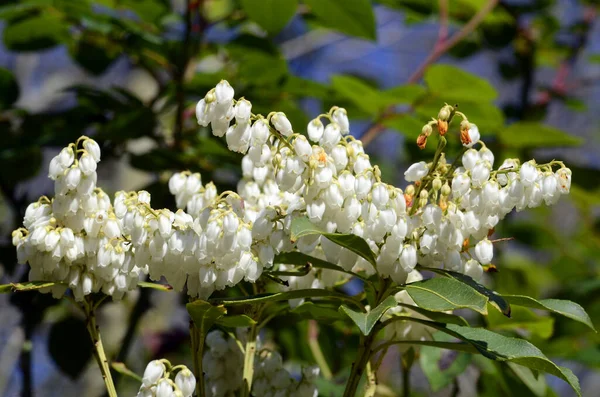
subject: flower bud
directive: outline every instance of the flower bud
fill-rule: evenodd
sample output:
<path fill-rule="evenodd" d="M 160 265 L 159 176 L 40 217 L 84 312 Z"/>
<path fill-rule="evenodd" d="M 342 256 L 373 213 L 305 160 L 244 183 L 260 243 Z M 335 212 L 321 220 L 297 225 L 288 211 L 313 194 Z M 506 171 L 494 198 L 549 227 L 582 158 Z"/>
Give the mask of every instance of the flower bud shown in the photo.
<path fill-rule="evenodd" d="M 237 123 L 245 123 L 250 119 L 251 113 L 252 104 L 247 100 L 242 98 L 237 103 L 234 108 L 234 116 Z"/>
<path fill-rule="evenodd" d="M 175 378 L 175 382 L 177 386 L 181 391 L 184 397 L 191 397 L 195 389 L 196 384 L 196 380 L 194 375 L 187 367 L 178 372 Z"/>
<path fill-rule="evenodd" d="M 101 158 L 101 152 L 100 148 L 98 144 L 95 140 L 91 139 L 86 139 L 83 143 L 83 147 L 87 152 L 93 159 L 95 162 L 99 162 Z"/>
<path fill-rule="evenodd" d="M 427 135 L 423 134 L 420 134 L 418 137 L 416 143 L 420 150 L 425 149 L 427 142 Z"/>
<path fill-rule="evenodd" d="M 422 129 L 421 135 L 425 135 L 426 138 L 430 136 L 432 134 L 433 130 L 430 124 L 428 123 L 423 126 Z"/>
<path fill-rule="evenodd" d="M 157 360 L 152 360 L 154 361 L 149 362 L 146 367 L 143 376 L 142 380 L 142 384 L 147 387 L 157 383 L 159 379 L 161 379 L 165 371 L 165 365 L 161 361 Z"/>
<path fill-rule="evenodd" d="M 284 136 L 289 137 L 292 133 L 292 127 L 290 122 L 286 115 L 282 112 L 277 112 L 272 116 L 271 120 L 276 130 Z"/>
<path fill-rule="evenodd" d="M 480 263 L 484 264 L 488 264 L 492 261 L 493 257 L 493 244 L 486 238 L 476 244 L 475 249 L 475 253 Z"/>
<path fill-rule="evenodd" d="M 339 125 L 341 133 L 345 134 L 349 133 L 349 119 L 348 121 L 347 111 L 343 108 L 338 108 L 333 112 L 332 117 L 333 121 L 334 121 Z"/>
<path fill-rule="evenodd" d="M 461 136 L 460 136 L 463 146 L 471 148 L 472 146 L 480 140 L 480 134 L 478 128 L 475 124 L 470 124 L 468 129 L 464 128 L 463 130 L 462 126 L 465 121 L 463 119 L 463 123 L 461 123 Z"/>
<path fill-rule="evenodd" d="M 450 117 L 452 109 L 452 107 L 448 105 L 445 105 L 445 106 L 441 108 L 438 114 L 438 120 L 445 121 L 447 121 Z"/>
<path fill-rule="evenodd" d="M 229 83 L 225 80 L 221 80 L 215 88 L 215 93 L 216 99 L 219 104 L 231 102 L 234 96 L 234 90 Z"/>
<path fill-rule="evenodd" d="M 304 162 L 308 162 L 309 158 L 312 153 L 312 149 L 311 145 L 308 141 L 305 136 L 300 135 L 296 137 L 293 143 L 294 150 L 296 153 Z"/>
<path fill-rule="evenodd" d="M 315 118 L 310 122 L 309 123 L 307 127 L 307 131 L 309 139 L 314 142 L 318 142 L 322 138 L 324 130 L 324 126 L 320 120 L 319 118 Z"/>
<path fill-rule="evenodd" d="M 442 186 L 441 191 L 441 195 L 445 197 L 449 196 L 451 194 L 452 190 L 449 184 L 447 182 Z"/>
<path fill-rule="evenodd" d="M 559 189 L 562 194 L 566 194 L 569 193 L 571 184 L 571 179 L 572 171 L 568 168 L 562 168 L 556 171 L 556 175 L 558 179 L 559 185 Z"/>
<path fill-rule="evenodd" d="M 470 259 L 465 263 L 464 268 L 464 273 L 468 276 L 472 278 L 476 281 L 480 280 L 483 274 L 483 269 L 481 265 L 475 260 L 474 259 Z"/>
<path fill-rule="evenodd" d="M 447 133 L 448 129 L 448 123 L 447 121 L 438 119 L 437 124 L 438 130 L 440 135 L 443 136 Z"/>
<path fill-rule="evenodd" d="M 78 165 L 83 175 L 89 175 L 96 171 L 97 165 L 96 161 L 95 161 L 91 155 L 86 152 L 80 157 Z"/>
<path fill-rule="evenodd" d="M 434 191 L 438 191 L 440 190 L 442 186 L 442 182 L 440 178 L 438 177 L 437 177 L 433 180 L 432 185 Z"/>
<path fill-rule="evenodd" d="M 406 272 L 410 272 L 413 268 L 414 269 L 417 263 L 417 251 L 414 245 L 405 244 L 403 248 L 399 259 L 401 266 Z"/>
<path fill-rule="evenodd" d="M 158 383 L 156 389 L 156 397 L 175 397 L 173 388 L 170 382 L 166 379 L 161 379 Z"/>
<path fill-rule="evenodd" d="M 428 173 L 429 169 L 427 165 L 423 160 L 421 162 L 413 164 L 406 170 L 404 174 L 406 181 L 411 182 L 418 181 L 424 177 Z"/>

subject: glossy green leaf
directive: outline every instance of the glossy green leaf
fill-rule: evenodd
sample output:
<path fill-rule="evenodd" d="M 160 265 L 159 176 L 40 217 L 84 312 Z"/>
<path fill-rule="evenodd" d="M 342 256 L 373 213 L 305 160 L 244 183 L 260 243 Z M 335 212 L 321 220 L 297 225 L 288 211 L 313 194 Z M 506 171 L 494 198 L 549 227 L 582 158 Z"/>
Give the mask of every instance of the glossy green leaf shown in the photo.
<path fill-rule="evenodd" d="M 547 385 L 545 376 L 542 374 L 529 368 L 510 362 L 506 363 L 510 369 L 527 387 L 534 395 L 539 397 L 543 397 L 547 395 Z"/>
<path fill-rule="evenodd" d="M 463 317 L 452 314 L 447 313 L 428 310 L 418 306 L 407 304 L 402 303 L 398 303 L 398 305 L 418 313 L 434 321 L 451 324 L 469 326 L 469 324 Z"/>
<path fill-rule="evenodd" d="M 577 377 L 573 374 L 571 370 L 557 365 L 550 360 L 536 347 L 527 341 L 522 339 L 504 336 L 482 328 L 475 328 L 460 326 L 452 324 L 444 324 L 415 318 L 407 316 L 406 320 L 416 322 L 430 326 L 466 342 L 475 347 L 481 354 L 490 359 L 500 361 L 509 361 L 535 370 L 549 373 L 562 379 L 568 383 L 579 396 L 581 396 L 581 391 Z"/>
<path fill-rule="evenodd" d="M 487 80 L 454 66 L 443 64 L 437 64 L 429 67 L 425 72 L 424 79 L 430 91 L 440 96 L 443 100 L 454 101 L 491 101 L 497 98 L 497 91 Z"/>
<path fill-rule="evenodd" d="M 197 300 L 186 304 L 186 308 L 192 320 L 201 333 L 203 338 L 210 328 L 222 317 L 228 312 L 223 305 L 213 305 L 207 301 Z"/>
<path fill-rule="evenodd" d="M 273 34 L 277 33 L 284 28 L 293 16 L 295 15 L 298 4 L 297 0 L 241 0 L 242 8 L 247 15 L 251 19 L 259 25 L 269 33 Z"/>
<path fill-rule="evenodd" d="M 243 327 L 249 327 L 256 324 L 256 321 L 246 315 L 240 314 L 241 315 L 223 316 L 216 320 L 216 324 L 220 326 L 232 328 Z"/>
<path fill-rule="evenodd" d="M 0 97 L 0 109 L 5 109 L 11 106 L 19 97 L 20 90 L 17 82 L 15 78 L 12 73 L 8 70 L 4 68 L 0 68 L 0 91 L 2 94 Z"/>
<path fill-rule="evenodd" d="M 337 310 L 331 307 L 320 305 L 315 304 L 311 302 L 305 302 L 289 312 L 300 317 L 300 318 L 305 319 L 313 319 L 321 323 L 331 323 L 337 321 L 342 320 L 346 317 Z"/>
<path fill-rule="evenodd" d="M 509 303 L 499 294 L 491 290 L 480 284 L 470 277 L 462 273 L 442 269 L 421 267 L 425 270 L 431 271 L 457 280 L 465 284 L 487 298 L 490 304 L 506 316 L 510 317 L 511 313 L 511 309 Z"/>
<path fill-rule="evenodd" d="M 368 244 L 365 240 L 358 236 L 351 234 L 328 233 L 321 230 L 311 223 L 309 219 L 305 217 L 300 217 L 292 220 L 291 231 L 291 237 L 294 241 L 303 236 L 318 234 L 326 237 L 336 244 L 346 248 L 360 256 L 369 262 L 374 266 L 376 266 L 375 256 L 371 250 Z"/>
<path fill-rule="evenodd" d="M 554 318 L 546 315 L 542 315 L 535 313 L 530 309 L 518 306 L 514 306 L 512 312 L 511 318 L 507 318 L 496 311 L 492 310 L 486 318 L 489 330 L 514 332 L 520 335 L 528 335 L 546 340 L 550 338 L 554 331 Z"/>
<path fill-rule="evenodd" d="M 344 305 L 340 306 L 339 310 L 347 315 L 358 327 L 363 334 L 364 335 L 369 335 L 375 325 L 387 310 L 397 306 L 397 302 L 393 296 L 389 296 L 375 308 L 365 313 L 356 311 Z"/>
<path fill-rule="evenodd" d="M 302 266 L 306 265 L 308 262 L 312 267 L 333 270 L 349 274 L 364 279 L 363 277 L 350 271 L 345 270 L 342 267 L 318 258 L 296 251 L 292 252 L 283 252 L 275 256 L 274 263 L 288 264 Z"/>
<path fill-rule="evenodd" d="M 565 132 L 556 128 L 535 122 L 516 122 L 503 129 L 499 134 L 499 138 L 504 145 L 517 148 L 525 148 L 530 147 L 535 148 L 539 147 L 570 146 L 575 146 L 579 145 L 583 142 L 581 138 L 572 136 Z"/>
<path fill-rule="evenodd" d="M 451 384 L 458 375 L 462 374 L 471 362 L 471 355 L 464 353 L 457 353 L 445 351 L 432 346 L 423 346 L 420 351 L 419 358 L 420 366 L 428 380 L 433 392 L 436 392 Z M 434 341 L 447 342 L 451 342 L 452 338 L 448 335 L 441 332 L 437 332 L 433 334 Z"/>
<path fill-rule="evenodd" d="M 552 312 L 569 318 L 582 323 L 586 325 L 593 330 L 596 331 L 596 330 L 589 316 L 583 308 L 578 304 L 569 300 L 549 299 L 536 300 L 536 299 L 526 296 L 518 295 L 504 295 L 504 298 L 509 302 L 514 305 L 527 307 L 535 309 L 548 310 Z"/>
<path fill-rule="evenodd" d="M 406 285 L 405 289 L 418 306 L 427 310 L 438 312 L 463 308 L 467 308 L 478 312 L 482 314 L 487 314 L 487 298 L 468 286 L 452 278 L 439 277 L 429 279 L 416 282 Z"/>
<path fill-rule="evenodd" d="M 267 293 L 250 296 L 246 296 L 230 298 L 211 298 L 210 302 L 214 304 L 218 304 L 230 306 L 233 305 L 256 304 L 260 304 L 268 302 L 275 302 L 293 299 L 312 298 L 326 298 L 340 300 L 350 302 L 359 307 L 363 306 L 359 302 L 349 296 L 339 292 L 321 289 L 302 289 L 298 290 L 275 293 Z"/>
<path fill-rule="evenodd" d="M 321 25 L 341 32 L 353 36 L 360 37 L 372 40 L 376 40 L 376 30 L 375 17 L 370 0 L 344 0 L 343 2 L 338 0 L 304 0 L 316 17 Z"/>

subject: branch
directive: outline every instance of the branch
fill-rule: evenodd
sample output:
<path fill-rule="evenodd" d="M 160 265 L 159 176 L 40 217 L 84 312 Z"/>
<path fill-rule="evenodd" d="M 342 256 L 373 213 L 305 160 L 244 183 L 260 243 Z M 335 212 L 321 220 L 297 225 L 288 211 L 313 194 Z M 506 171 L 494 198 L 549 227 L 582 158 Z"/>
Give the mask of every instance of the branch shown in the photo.
<path fill-rule="evenodd" d="M 490 0 L 456 33 L 447 40 L 447 30 L 448 8 L 447 0 L 440 0 L 440 26 L 438 34 L 438 38 L 432 50 L 424 61 L 410 77 L 407 81 L 408 84 L 415 83 L 421 78 L 428 67 L 467 36 L 472 33 L 488 14 L 494 9 L 499 0 Z M 393 107 L 390 107 L 375 121 L 363 135 L 361 139 L 364 147 L 376 138 L 379 133 L 386 128 L 380 124 L 382 120 L 388 117 L 394 113 Z"/>

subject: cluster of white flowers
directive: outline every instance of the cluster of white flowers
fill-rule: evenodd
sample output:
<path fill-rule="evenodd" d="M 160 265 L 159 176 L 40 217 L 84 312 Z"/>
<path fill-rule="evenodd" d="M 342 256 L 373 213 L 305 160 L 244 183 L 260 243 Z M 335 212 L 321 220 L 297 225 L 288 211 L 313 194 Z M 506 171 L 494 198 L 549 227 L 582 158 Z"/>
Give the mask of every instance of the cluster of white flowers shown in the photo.
<path fill-rule="evenodd" d="M 308 367 L 302 369 L 302 379 L 298 381 L 291 377 L 288 371 L 284 369 L 281 355 L 279 353 L 270 351 L 264 351 L 256 355 L 254 367 L 255 371 L 252 387 L 252 392 L 254 396 L 275 397 L 318 397 L 318 391 L 316 387 L 313 383 L 319 374 L 319 368 L 314 366 Z"/>
<path fill-rule="evenodd" d="M 96 167 L 101 155 L 99 145 L 90 138 L 82 137 L 77 142 L 66 147 L 50 162 L 49 177 L 55 181 L 55 197 L 51 200 L 44 196 L 27 207 L 22 228 L 15 230 L 12 235 L 17 251 L 19 263 L 30 263 L 29 280 L 56 282 L 54 286 L 46 288 L 43 292 L 51 291 L 55 297 L 61 297 L 69 286 L 76 300 L 81 300 L 85 295 L 100 291 L 119 299 L 125 292 L 136 288 L 140 274 L 148 271 L 146 264 L 141 264 L 133 260 L 133 254 L 125 232 L 108 195 L 96 186 L 97 177 Z"/>
<path fill-rule="evenodd" d="M 417 264 L 440 267 L 465 273 L 476 279 L 482 278 L 483 265 L 488 265 L 494 256 L 492 243 L 487 237 L 501 218 L 514 209 L 554 204 L 560 195 L 569 191 L 571 171 L 558 161 L 539 166 L 532 161 L 520 165 L 519 160 L 508 160 L 497 170 L 493 170 L 494 154 L 481 142 L 478 127 L 468 122 L 462 113 L 461 140 L 466 150 L 462 157 L 462 168 L 448 164 L 442 151 L 432 163 L 421 162 L 411 165 L 405 173 L 406 180 L 413 183 L 405 191 L 381 181 L 378 167 L 372 165 L 360 141 L 348 136 L 349 126 L 346 110 L 337 107 L 311 121 L 306 128 L 306 136 L 296 133 L 283 113 L 271 113 L 266 118 L 251 113 L 251 103 L 245 99 L 235 101 L 233 88 L 223 80 L 198 103 L 196 113 L 200 125 L 210 126 L 215 136 L 225 136 L 230 150 L 246 154 L 242 163 L 243 178 L 237 191 L 247 204 L 247 222 L 254 222 L 254 214 L 268 211 L 280 213 L 281 221 L 276 224 L 270 242 L 275 254 L 295 249 L 339 265 L 346 270 L 365 271 L 368 276 L 376 271 L 366 260 L 322 237 L 306 235 L 293 245 L 289 242 L 291 219 L 306 215 L 315 225 L 328 232 L 351 233 L 366 239 L 377 258 L 377 273 L 398 283 L 404 283 Z M 290 279 L 290 284 L 299 288 L 332 285 L 331 280 L 320 282 L 321 273 L 310 272 L 307 276 Z M 446 134 L 452 110 L 446 105 L 439 114 L 444 116 L 437 124 L 441 135 Z M 424 127 L 425 138 L 431 134 L 432 128 L 430 123 Z M 560 170 L 553 172 L 552 167 L 560 164 Z M 481 144 L 480 151 L 472 147 Z"/>
<path fill-rule="evenodd" d="M 206 347 L 203 359 L 203 368 L 205 376 L 205 388 L 207 396 L 216 397 L 223 397 L 232 395 L 242 387 L 243 351 L 234 338 L 226 338 L 221 331 L 216 330 L 208 333 L 206 340 Z M 282 358 L 279 353 L 259 349 L 254 359 L 254 374 L 252 386 L 252 395 L 267 397 L 317 397 L 317 391 L 314 381 L 319 373 L 318 367 L 311 367 L 303 368 L 301 381 L 295 380 L 283 366 Z M 238 339 L 244 339 L 243 335 L 238 335 Z"/>
<path fill-rule="evenodd" d="M 52 289 L 57 297 L 70 285 L 77 300 L 91 292 L 100 290 L 117 298 L 135 286 L 140 274 L 149 272 L 152 279 L 164 277 L 177 291 L 186 288 L 191 296 L 208 297 L 214 290 L 234 286 L 242 280 L 255 282 L 265 269 L 271 268 L 276 254 L 296 250 L 341 266 L 344 270 L 390 277 L 395 283 L 404 283 L 417 264 L 440 267 L 465 273 L 478 280 L 493 257 L 493 242 L 487 238 L 498 222 L 511 211 L 555 202 L 570 189 L 571 172 L 560 161 L 538 166 L 533 160 L 522 164 L 518 160 L 508 159 L 497 170 L 493 170 L 494 154 L 480 141 L 478 128 L 464 119 L 461 125 L 461 140 L 465 148 L 460 168 L 448 163 L 443 152 L 439 152 L 432 163 L 421 162 L 411 165 L 405 173 L 406 180 L 412 183 L 404 191 L 381 181 L 379 168 L 371 163 L 360 141 L 348 135 L 349 125 L 346 110 L 337 107 L 313 120 L 306 126 L 307 137 L 293 131 L 291 124 L 283 113 L 274 112 L 265 117 L 252 114 L 250 102 L 244 99 L 235 100 L 233 88 L 223 80 L 198 103 L 196 113 L 200 125 L 211 126 L 214 136 L 225 136 L 229 150 L 243 153 L 242 177 L 236 192 L 223 192 L 220 196 L 212 183 L 203 184 L 200 174 L 187 172 L 174 174 L 169 182 L 169 189 L 176 199 L 178 211 L 152 209 L 148 192 L 117 192 L 113 205 L 105 193 L 96 186 L 96 164 L 101 158 L 97 143 L 86 137 L 62 150 L 50 163 L 50 177 L 56 181 L 56 196 L 52 201 L 44 197 L 28 207 L 23 226 L 12 234 L 20 260 L 31 264 L 30 279 L 61 282 Z M 321 236 L 309 235 L 292 242 L 290 232 L 292 219 L 305 217 L 326 232 L 352 233 L 365 239 L 376 257 L 376 270 L 367 260 Z M 343 272 L 310 270 L 306 276 L 287 276 L 291 288 L 323 288 L 349 277 Z M 424 128 L 425 139 L 432 132 L 430 122 Z M 447 131 L 447 122 L 443 121 L 437 129 Z M 451 110 L 444 106 L 443 112 L 446 119 Z"/>
<path fill-rule="evenodd" d="M 141 385 L 137 397 L 191 397 L 195 391 L 196 385 L 196 379 L 192 372 L 184 365 L 179 365 L 174 367 L 166 360 L 152 360 L 147 366 L 144 372 Z"/>
<path fill-rule="evenodd" d="M 206 337 L 204 353 L 202 363 L 205 379 L 205 392 L 208 397 L 222 397 L 231 395 L 241 388 L 243 380 L 242 374 L 244 363 L 243 351 L 234 338 L 226 338 L 221 331 L 215 330 L 208 333 Z"/>

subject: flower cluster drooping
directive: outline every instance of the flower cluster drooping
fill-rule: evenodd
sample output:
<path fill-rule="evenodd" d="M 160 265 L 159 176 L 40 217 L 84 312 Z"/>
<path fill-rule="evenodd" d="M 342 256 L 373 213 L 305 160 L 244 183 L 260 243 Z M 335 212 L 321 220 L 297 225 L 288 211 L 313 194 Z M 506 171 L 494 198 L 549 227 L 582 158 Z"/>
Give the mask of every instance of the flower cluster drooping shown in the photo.
<path fill-rule="evenodd" d="M 243 351 L 233 338 L 228 338 L 220 331 L 210 331 L 206 339 L 206 348 L 203 358 L 203 369 L 205 373 L 205 388 L 207 396 L 216 397 L 222 397 L 232 395 L 242 388 Z M 302 370 L 302 376 L 299 381 L 295 380 L 283 366 L 282 358 L 279 353 L 260 348 L 254 359 L 254 375 L 252 385 L 252 395 L 268 397 L 316 397 L 318 393 L 314 381 L 319 373 L 318 367 L 307 367 Z"/>
<path fill-rule="evenodd" d="M 305 136 L 294 130 L 284 113 L 274 111 L 266 117 L 251 113 L 252 105 L 247 99 L 234 100 L 234 89 L 223 80 L 200 101 L 195 109 L 199 124 L 210 127 L 215 136 L 224 137 L 230 150 L 243 153 L 242 177 L 235 192 L 218 193 L 213 183 L 203 183 L 201 175 L 187 171 L 174 174 L 168 184 L 180 210 L 153 209 L 147 192 L 118 192 L 113 202 L 96 184 L 96 164 L 100 159 L 100 147 L 86 136 L 61 151 L 50 163 L 50 177 L 55 180 L 55 199 L 42 198 L 28 207 L 23 226 L 12 234 L 21 263 L 31 263 L 30 280 L 56 281 L 53 292 L 59 297 L 69 285 L 78 300 L 96 290 L 117 298 L 135 287 L 140 274 L 147 273 L 155 280 L 164 277 L 177 291 L 186 288 L 189 295 L 207 298 L 213 291 L 236 285 L 242 280 L 253 282 L 274 265 L 275 255 L 296 250 L 337 265 L 347 272 L 363 272 L 368 276 L 375 273 L 403 284 L 418 264 L 461 272 L 478 280 L 493 259 L 493 241 L 488 238 L 497 223 L 511 211 L 553 203 L 570 190 L 571 171 L 558 161 L 538 165 L 533 160 L 523 163 L 511 158 L 494 170 L 494 155 L 480 140 L 479 129 L 453 108 L 444 105 L 437 119 L 424 127 L 418 145 L 424 146 L 437 123 L 440 144 L 432 163 L 419 162 L 410 166 L 403 175 L 410 184 L 403 190 L 382 181 L 378 166 L 372 164 L 360 141 L 350 136 L 346 110 L 336 107 L 308 123 Z M 365 238 L 376 258 L 376 267 L 355 253 L 313 233 L 291 241 L 291 221 L 304 216 L 325 232 L 349 233 Z M 327 269 L 310 269 L 306 275 L 284 276 L 290 288 L 324 288 L 349 277 L 345 273 Z M 447 163 L 443 150 L 451 117 L 462 117 L 460 139 L 465 149 L 457 162 Z M 283 264 L 280 270 L 293 268 Z"/>
<path fill-rule="evenodd" d="M 225 136 L 230 150 L 246 154 L 242 162 L 243 178 L 238 187 L 238 192 L 246 204 L 246 219 L 252 223 L 255 215 L 270 211 L 281 215 L 269 242 L 275 254 L 295 249 L 338 265 L 349 271 L 364 271 L 368 275 L 376 272 L 398 283 L 404 283 L 417 264 L 440 267 L 468 274 L 480 280 L 484 267 L 493 259 L 493 244 L 487 237 L 501 219 L 514 209 L 554 204 L 561 194 L 569 193 L 571 171 L 560 162 L 538 165 L 532 160 L 521 165 L 518 160 L 506 160 L 497 171 L 493 169 L 494 155 L 481 141 L 478 127 L 467 120 L 466 116 L 447 105 L 443 107 L 437 121 L 426 124 L 420 143 L 423 147 L 433 131 L 432 125 L 437 124 L 441 144 L 432 163 L 421 162 L 411 165 L 405 173 L 406 180 L 411 183 L 404 191 L 381 181 L 379 168 L 371 163 L 360 142 L 349 135 L 349 124 L 346 111 L 337 107 L 311 121 L 306 128 L 306 136 L 294 131 L 284 113 L 270 113 L 267 117 L 251 114 L 251 103 L 244 99 L 235 101 L 233 88 L 223 80 L 198 103 L 196 113 L 200 125 L 211 126 L 214 136 Z M 307 216 L 313 224 L 328 232 L 351 233 L 366 239 L 377 258 L 377 269 L 364 259 L 322 237 L 313 235 L 302 237 L 293 245 L 289 242 L 291 219 Z M 449 122 L 453 116 L 462 116 L 460 140 L 464 147 L 461 167 L 447 163 L 443 151 Z M 331 272 L 312 271 L 308 276 L 293 278 L 290 284 L 303 288 L 328 286 L 332 284 Z M 333 279 L 342 277 L 340 272 Z"/>
<path fill-rule="evenodd" d="M 96 185 L 97 178 L 96 167 L 101 155 L 99 145 L 90 138 L 84 137 L 66 147 L 50 162 L 49 177 L 54 180 L 55 197 L 51 200 L 44 196 L 27 207 L 22 228 L 15 230 L 12 235 L 19 262 L 30 264 L 29 280 L 57 282 L 49 288 L 55 297 L 61 297 L 68 287 L 72 289 L 75 299 L 80 300 L 86 295 L 99 291 L 117 298 L 136 287 L 140 274 L 149 272 L 147 265 L 134 260 L 132 250 L 109 196 Z"/>
<path fill-rule="evenodd" d="M 144 372 L 140 388 L 137 397 L 191 397 L 195 391 L 196 385 L 196 379 L 192 372 L 184 365 L 173 366 L 165 359 L 155 360 L 148 363 Z"/>

